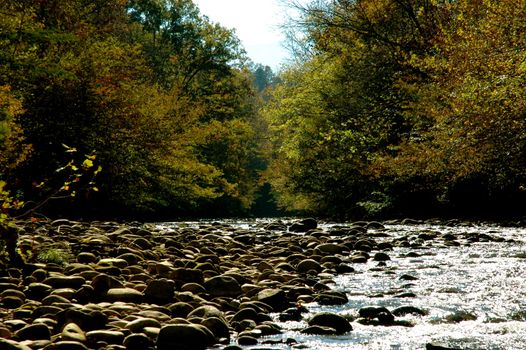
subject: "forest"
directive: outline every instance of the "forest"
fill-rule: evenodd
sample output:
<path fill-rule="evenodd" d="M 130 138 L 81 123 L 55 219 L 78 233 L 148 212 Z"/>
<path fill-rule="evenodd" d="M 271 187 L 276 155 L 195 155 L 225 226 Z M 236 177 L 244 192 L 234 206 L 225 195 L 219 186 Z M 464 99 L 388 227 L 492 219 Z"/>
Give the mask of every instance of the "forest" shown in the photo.
<path fill-rule="evenodd" d="M 3 0 L 0 13 L 0 222 L 28 215 L 67 216 L 87 218 L 160 218 L 303 214 L 334 218 L 389 217 L 461 217 L 494 218 L 526 215 L 526 2 L 518 0 L 313 0 L 305 4 L 290 0 L 288 5 L 296 8 L 300 16 L 284 26 L 294 58 L 278 72 L 249 60 L 234 32 L 208 20 L 191 0 Z"/>

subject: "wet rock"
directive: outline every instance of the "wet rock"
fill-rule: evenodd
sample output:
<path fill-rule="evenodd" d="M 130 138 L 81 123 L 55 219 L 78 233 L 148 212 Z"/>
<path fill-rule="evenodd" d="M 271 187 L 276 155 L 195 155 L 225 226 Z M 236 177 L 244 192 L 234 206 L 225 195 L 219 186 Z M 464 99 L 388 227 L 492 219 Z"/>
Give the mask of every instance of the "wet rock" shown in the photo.
<path fill-rule="evenodd" d="M 373 256 L 373 260 L 376 261 L 387 261 L 391 260 L 388 254 L 382 252 L 378 252 Z"/>
<path fill-rule="evenodd" d="M 291 232 L 296 232 L 301 233 L 306 232 L 310 230 L 318 228 L 317 227 L 317 223 L 316 219 L 308 218 L 292 224 L 289 228 L 290 233 Z"/>
<path fill-rule="evenodd" d="M 359 310 L 359 315 L 360 317 L 372 319 L 377 318 L 380 313 L 391 313 L 388 309 L 384 307 L 368 306 L 369 307 L 364 307 L 360 309 Z"/>
<path fill-rule="evenodd" d="M 316 314 L 309 322 L 308 321 L 309 326 L 319 326 L 332 328 L 336 330 L 337 334 L 343 334 L 352 331 L 352 327 L 350 323 L 343 317 L 339 315 L 333 313 L 325 312 Z"/>
<path fill-rule="evenodd" d="M 175 349 L 188 350 L 196 350 L 205 349 L 213 345 L 216 341 L 214 335 L 205 327 L 201 325 L 191 324 L 177 324 L 173 325 L 167 325 L 161 328 L 156 343 L 157 350 L 171 350 Z"/>
<path fill-rule="evenodd" d="M 301 321 L 303 317 L 302 318 L 302 313 L 308 312 L 307 308 L 300 306 L 296 306 L 298 307 L 289 308 L 279 314 L 279 319 L 281 322 L 292 321 Z"/>
<path fill-rule="evenodd" d="M 347 295 L 345 293 L 336 291 L 332 291 L 328 290 L 328 291 L 323 292 L 316 295 L 314 300 L 317 302 L 321 305 L 343 305 L 347 303 L 348 301 Z"/>
<path fill-rule="evenodd" d="M 310 326 L 300 331 L 302 332 L 299 332 L 303 334 L 318 335 L 336 335 L 339 333 L 333 328 L 325 326 L 320 326 L 316 325 L 314 326 Z"/>
<path fill-rule="evenodd" d="M 396 316 L 404 316 L 409 314 L 416 315 L 424 316 L 427 315 L 427 312 L 423 310 L 416 307 L 410 306 L 404 306 L 397 308 L 392 311 L 392 314 Z"/>
<path fill-rule="evenodd" d="M 399 277 L 400 280 L 409 281 L 418 280 L 418 277 L 413 276 L 411 275 L 405 274 Z"/>
<path fill-rule="evenodd" d="M 477 316 L 469 312 L 461 310 L 459 310 L 450 315 L 446 316 L 445 321 L 448 323 L 459 323 L 465 321 L 473 321 L 477 319 Z"/>

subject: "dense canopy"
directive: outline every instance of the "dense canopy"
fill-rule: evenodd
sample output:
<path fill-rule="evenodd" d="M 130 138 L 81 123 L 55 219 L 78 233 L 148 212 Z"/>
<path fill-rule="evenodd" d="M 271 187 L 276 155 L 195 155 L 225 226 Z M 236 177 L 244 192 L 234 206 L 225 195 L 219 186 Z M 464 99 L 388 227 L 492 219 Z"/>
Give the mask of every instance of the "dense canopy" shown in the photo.
<path fill-rule="evenodd" d="M 26 211 L 58 215 L 131 216 L 136 215 L 175 216 L 247 215 L 257 209 L 259 213 L 271 213 L 272 195 L 283 210 L 337 217 L 388 216 L 402 215 L 423 216 L 437 215 L 495 217 L 506 215 L 523 215 L 526 196 L 526 3 L 519 0 L 490 1 L 406 0 L 314 0 L 305 5 L 289 0 L 301 15 L 285 27 L 295 59 L 275 75 L 268 67 L 250 62 L 234 32 L 209 21 L 191 0 L 5 0 L 0 11 L 0 197 L 4 217 Z"/>

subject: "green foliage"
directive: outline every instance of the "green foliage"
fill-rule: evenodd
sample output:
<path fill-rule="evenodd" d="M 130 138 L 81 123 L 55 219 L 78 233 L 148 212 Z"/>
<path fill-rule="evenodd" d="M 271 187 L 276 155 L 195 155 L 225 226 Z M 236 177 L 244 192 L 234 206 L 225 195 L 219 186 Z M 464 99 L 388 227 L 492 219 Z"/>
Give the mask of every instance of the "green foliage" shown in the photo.
<path fill-rule="evenodd" d="M 523 2 L 514 0 L 498 2 L 480 1 L 361 0 L 329 2 L 314 1 L 303 7 L 295 3 L 303 17 L 290 27 L 300 31 L 296 45 L 301 45 L 297 63 L 280 74 L 281 82 L 272 92 L 264 113 L 270 124 L 273 150 L 268 178 L 278 196 L 280 204 L 287 208 L 308 210 L 329 215 L 442 214 L 454 211 L 456 215 L 521 213 L 518 204 L 525 199 L 525 110 L 523 104 L 525 16 Z"/>
<path fill-rule="evenodd" d="M 65 247 L 49 247 L 39 251 L 36 256 L 36 260 L 41 263 L 45 263 L 47 264 L 51 263 L 59 265 L 65 265 L 69 263 L 74 260 L 73 254 Z"/>
<path fill-rule="evenodd" d="M 62 168 L 62 144 L 76 146 L 78 157 L 63 169 L 70 171 L 91 165 L 92 158 L 82 159 L 81 154 L 96 156 L 97 165 L 89 170 L 105 169 L 97 178 L 97 193 L 72 198 L 70 209 L 95 208 L 104 212 L 108 209 L 115 214 L 173 210 L 177 213 L 189 213 L 218 200 L 231 202 L 240 208 L 250 207 L 256 190 L 258 174 L 254 164 L 259 158 L 259 145 L 251 141 L 255 129 L 256 101 L 250 75 L 245 66 L 246 58 L 233 32 L 208 21 L 190 0 L 150 0 L 85 2 L 81 0 L 44 2 L 7 0 L 0 15 L 0 81 L 5 87 L 0 92 L 0 105 L 10 116 L 7 132 L 6 112 L 0 113 L 0 145 L 9 151 L 0 155 L 0 176 L 38 203 L 51 195 L 41 189 L 68 188 L 77 183 L 57 176 L 55 169 Z M 33 187 L 34 173 L 46 180 L 39 190 Z M 22 145 L 27 151 L 15 153 Z M 21 160 L 13 160 L 16 153 Z"/>

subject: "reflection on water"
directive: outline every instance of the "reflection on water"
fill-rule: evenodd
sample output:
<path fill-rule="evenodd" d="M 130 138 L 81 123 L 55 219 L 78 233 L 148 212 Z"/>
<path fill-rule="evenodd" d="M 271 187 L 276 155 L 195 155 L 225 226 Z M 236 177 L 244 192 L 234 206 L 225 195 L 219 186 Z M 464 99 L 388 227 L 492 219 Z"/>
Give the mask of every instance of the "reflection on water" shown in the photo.
<path fill-rule="evenodd" d="M 285 330 L 277 339 L 294 338 L 301 344 L 299 348 L 322 349 L 388 349 L 392 350 L 425 349 L 426 343 L 435 343 L 462 349 L 526 349 L 526 229 L 491 226 L 463 226 L 453 227 L 433 225 L 385 225 L 385 229 L 370 230 L 376 240 L 393 242 L 402 237 L 416 236 L 422 233 L 445 235 L 452 234 L 452 244 L 446 244 L 442 241 L 424 239 L 423 244 L 417 247 L 396 247 L 387 252 L 391 259 L 383 267 L 371 259 L 365 264 L 352 264 L 357 272 L 335 276 L 331 287 L 347 294 L 349 303 L 339 306 L 321 306 L 315 303 L 305 304 L 310 312 L 305 318 L 317 312 L 329 311 L 356 319 L 359 309 L 365 306 L 384 306 L 391 310 L 401 306 L 413 306 L 427 312 L 425 316 L 408 315 L 396 318 L 410 321 L 414 327 L 394 326 L 390 327 L 362 325 L 352 321 L 353 331 L 343 336 L 315 336 L 300 334 L 300 330 L 306 327 L 306 322 L 279 322 L 275 314 L 275 319 Z M 487 241 L 469 242 L 469 236 L 474 233 L 500 238 L 501 242 Z M 245 229 L 257 229 L 261 225 L 256 221 L 239 223 L 231 220 L 232 225 Z M 284 345 L 273 346 L 273 349 L 293 349 Z M 398 297 L 404 293 L 414 293 L 416 297 Z M 405 275 L 416 277 L 413 281 L 400 278 Z M 323 229 L 330 229 L 331 225 L 325 225 Z M 187 223 L 195 226 L 199 223 Z"/>
<path fill-rule="evenodd" d="M 390 309 L 409 305 L 428 311 L 427 316 L 405 316 L 401 319 L 412 321 L 415 327 L 399 327 L 367 326 L 353 322 L 353 332 L 345 336 L 333 337 L 305 336 L 291 329 L 289 324 L 280 324 L 291 331 L 284 336 L 290 336 L 314 349 L 425 349 L 425 343 L 438 343 L 463 349 L 526 349 L 526 259 L 522 257 L 526 249 L 526 230 L 490 227 L 462 227 L 458 228 L 430 226 L 386 226 L 389 240 L 409 233 L 430 230 L 442 233 L 491 232 L 490 235 L 516 241 L 512 243 L 499 242 L 473 243 L 467 246 L 432 247 L 416 250 L 409 248 L 395 248 L 389 253 L 391 260 L 379 272 L 375 261 L 362 265 L 354 264 L 357 273 L 335 276 L 333 288 L 347 293 L 349 301 L 346 305 L 335 307 L 320 306 L 314 303 L 306 305 L 311 312 L 328 311 L 353 315 L 363 306 L 384 306 Z M 393 296 L 400 292 L 411 292 L 417 295 L 413 298 L 400 298 Z M 399 278 L 404 275 L 416 276 L 418 280 L 404 281 Z M 419 257 L 407 257 L 408 253 L 417 251 Z"/>

